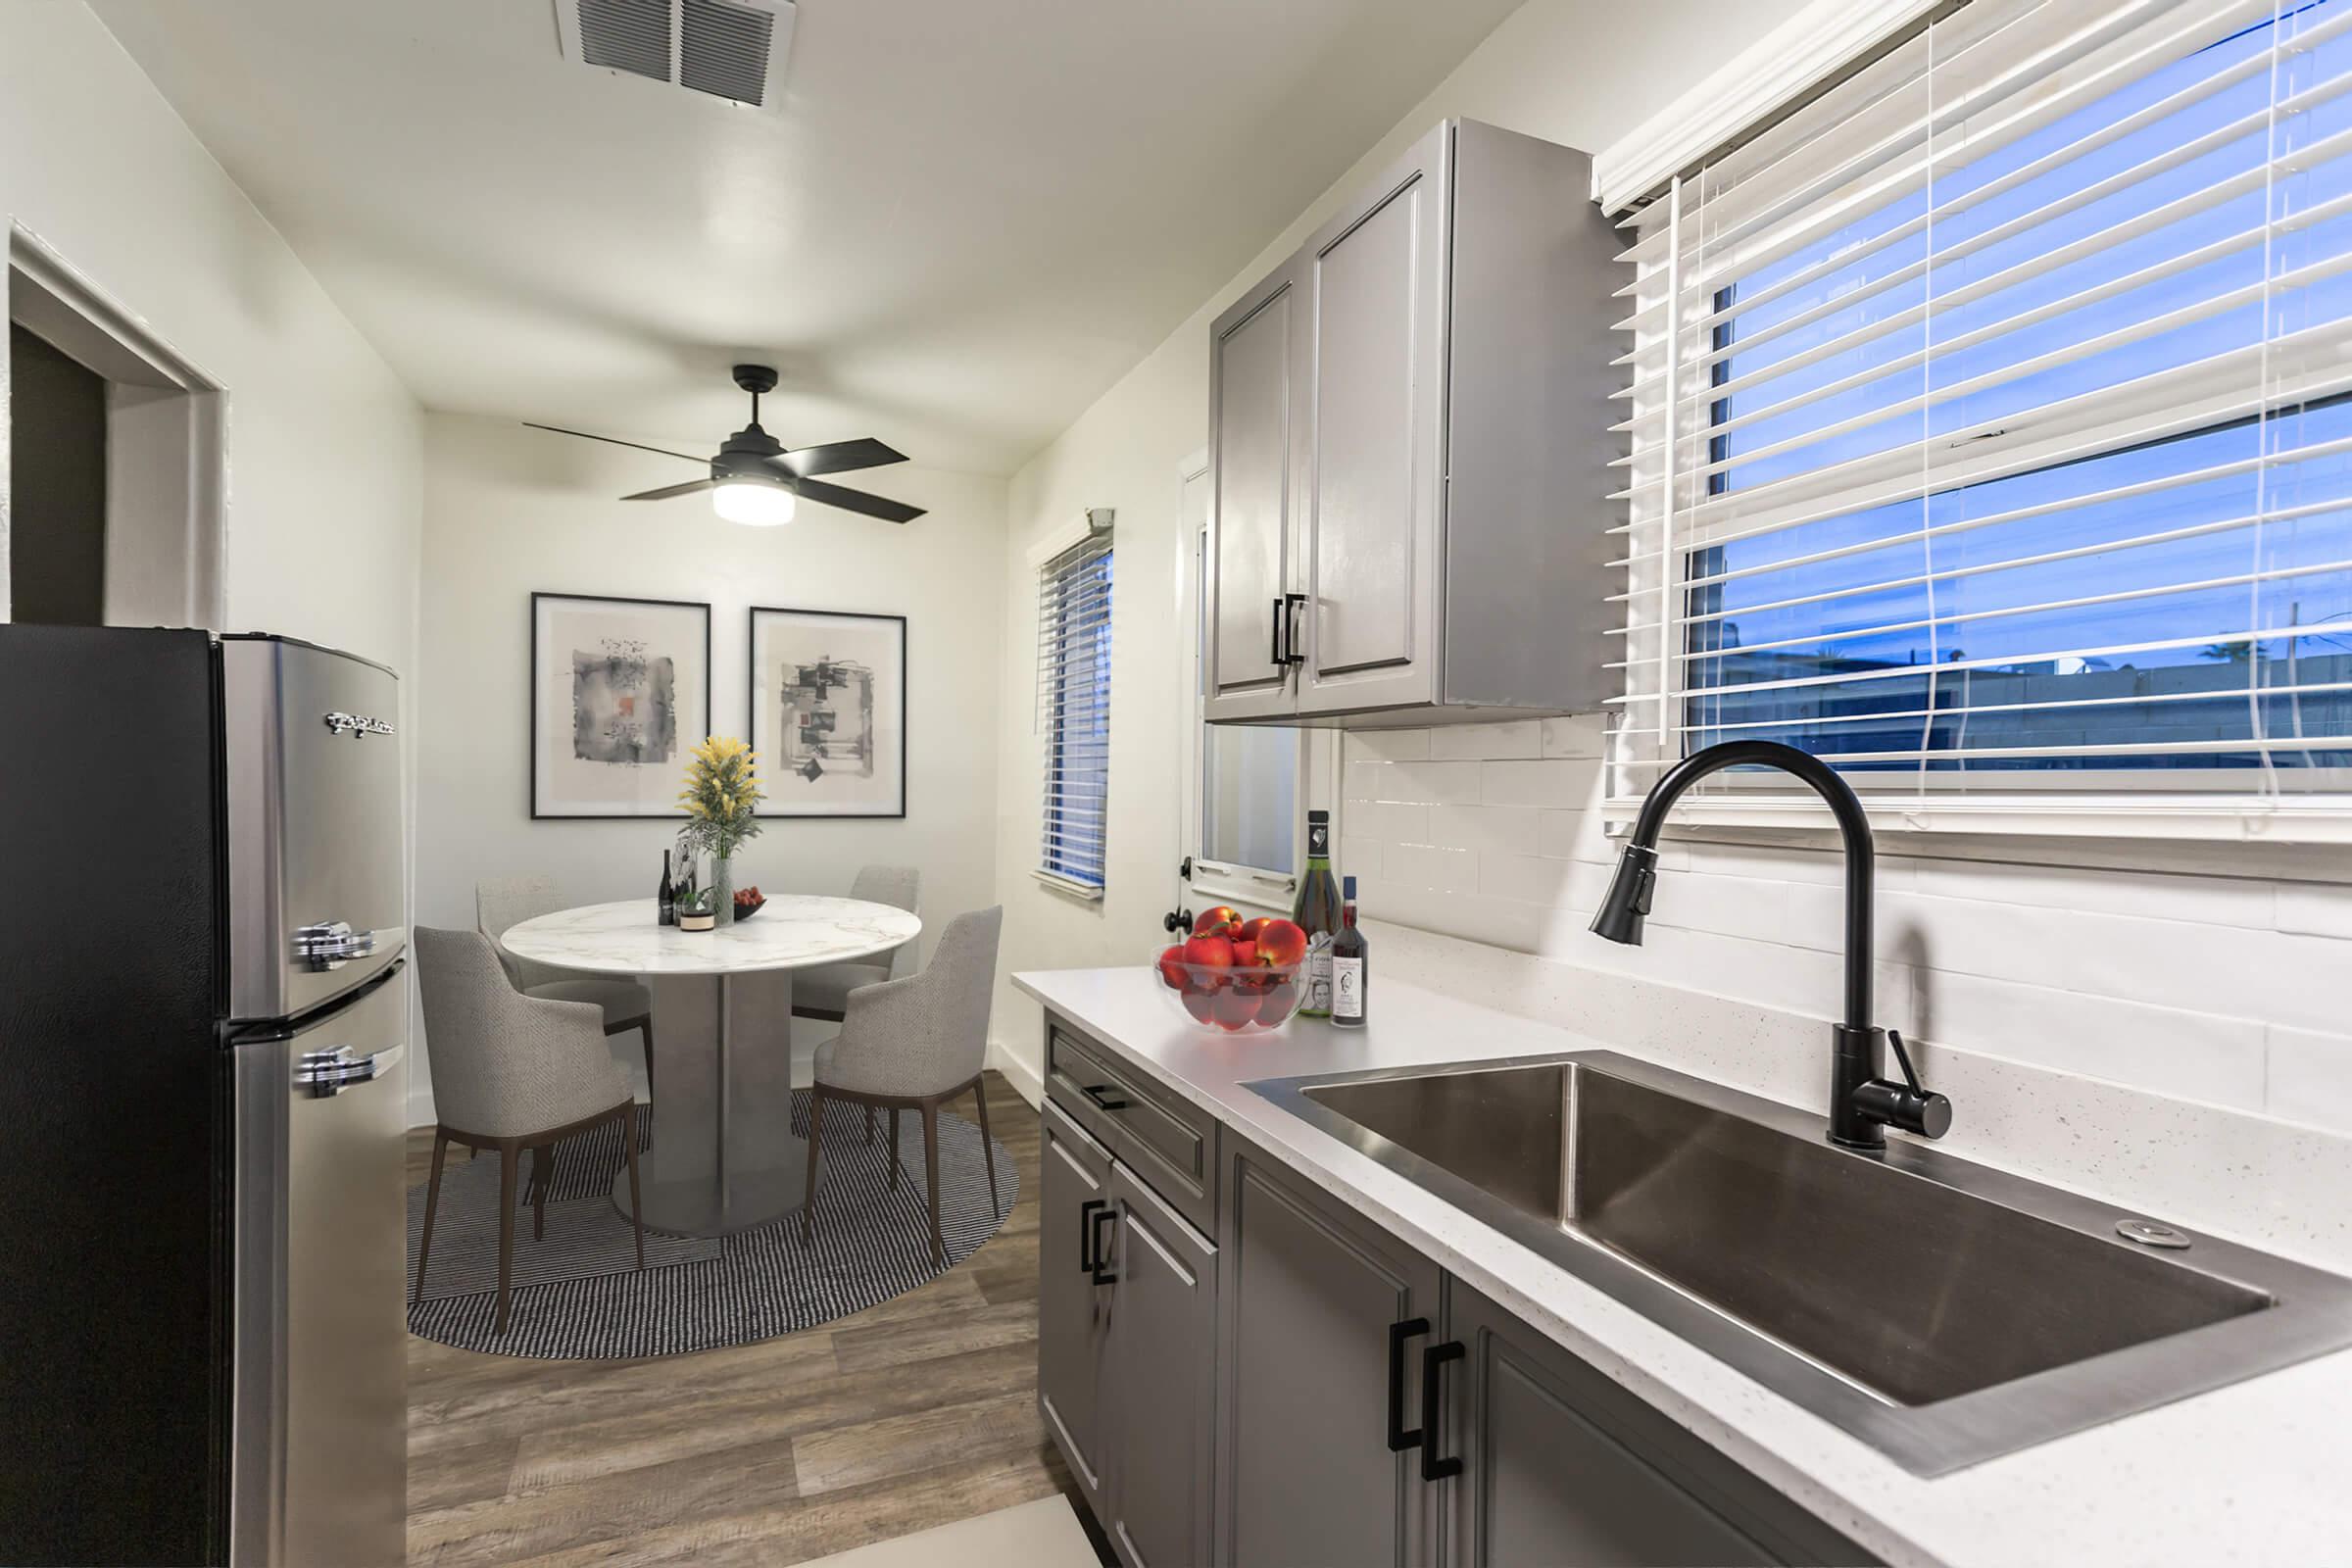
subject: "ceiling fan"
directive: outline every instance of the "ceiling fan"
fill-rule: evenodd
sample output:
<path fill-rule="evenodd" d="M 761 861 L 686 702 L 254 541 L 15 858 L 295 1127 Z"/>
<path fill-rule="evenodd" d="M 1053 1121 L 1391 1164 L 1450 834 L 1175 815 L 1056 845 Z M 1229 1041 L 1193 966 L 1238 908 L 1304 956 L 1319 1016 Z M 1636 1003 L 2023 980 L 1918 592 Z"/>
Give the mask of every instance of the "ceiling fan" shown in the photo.
<path fill-rule="evenodd" d="M 752 421 L 726 438 L 716 454 L 706 460 L 627 441 L 526 421 L 528 427 L 624 446 L 708 465 L 710 476 L 621 497 L 630 501 L 654 501 L 710 491 L 716 514 L 728 520 L 755 526 L 777 526 L 791 521 L 798 498 L 901 524 L 924 514 L 924 510 L 883 497 L 820 481 L 814 475 L 873 467 L 906 461 L 905 456 L 878 439 L 864 438 L 788 451 L 759 424 L 759 398 L 778 385 L 778 373 L 772 367 L 745 364 L 732 367 L 733 381 L 752 396 Z"/>

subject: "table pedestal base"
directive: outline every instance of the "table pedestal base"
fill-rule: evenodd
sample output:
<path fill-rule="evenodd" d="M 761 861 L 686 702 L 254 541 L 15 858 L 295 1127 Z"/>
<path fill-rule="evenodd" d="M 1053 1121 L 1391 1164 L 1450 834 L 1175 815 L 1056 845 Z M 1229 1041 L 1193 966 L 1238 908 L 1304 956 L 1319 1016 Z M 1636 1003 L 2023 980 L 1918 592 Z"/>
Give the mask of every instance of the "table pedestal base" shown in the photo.
<path fill-rule="evenodd" d="M 662 1176 L 659 1150 L 651 1152 L 640 1167 L 647 1229 L 672 1235 L 715 1238 L 747 1231 L 793 1214 L 806 1200 L 807 1141 L 786 1134 L 753 1156 L 772 1163 L 746 1166 L 742 1150 L 729 1164 L 723 1182 L 706 1167 L 695 1173 L 672 1177 Z M 614 1180 L 612 1200 L 624 1218 L 630 1209 L 626 1170 Z"/>

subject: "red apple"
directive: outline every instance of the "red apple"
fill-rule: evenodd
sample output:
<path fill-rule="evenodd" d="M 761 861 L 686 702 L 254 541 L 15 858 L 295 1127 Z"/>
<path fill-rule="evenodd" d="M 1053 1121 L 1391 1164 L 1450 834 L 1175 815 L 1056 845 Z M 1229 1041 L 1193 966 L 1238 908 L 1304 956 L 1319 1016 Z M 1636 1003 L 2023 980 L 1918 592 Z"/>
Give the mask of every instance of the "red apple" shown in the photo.
<path fill-rule="evenodd" d="M 1211 1001 L 1211 1014 L 1216 1024 L 1229 1031 L 1240 1031 L 1258 1016 L 1260 999 L 1253 990 L 1237 986 L 1217 993 Z"/>
<path fill-rule="evenodd" d="M 1186 972 L 1183 966 L 1184 945 L 1180 944 L 1166 948 L 1157 959 L 1158 973 L 1164 984 L 1174 990 L 1183 990 L 1186 982 Z"/>
<path fill-rule="evenodd" d="M 1247 969 L 1256 967 L 1261 962 L 1261 956 L 1255 943 L 1246 937 L 1233 943 L 1235 966 Z"/>
<path fill-rule="evenodd" d="M 1261 916 L 1249 920 L 1242 928 L 1241 939 L 1254 943 L 1258 941 L 1264 929 L 1273 923 L 1278 917 Z"/>
<path fill-rule="evenodd" d="M 1218 970 L 1229 968 L 1235 963 L 1234 945 L 1222 935 L 1196 935 L 1185 944 L 1182 951 L 1184 962 L 1198 969 Z M 1221 976 L 1195 974 L 1190 977 L 1197 986 L 1204 979 L 1213 982 Z"/>
<path fill-rule="evenodd" d="M 1264 984 L 1258 999 L 1256 1021 L 1261 1025 L 1269 1028 L 1277 1026 L 1288 1018 L 1297 1005 L 1298 998 L 1298 987 L 1290 978 L 1270 978 Z"/>
<path fill-rule="evenodd" d="M 1228 906 L 1218 906 L 1204 911 L 1195 920 L 1194 931 L 1196 936 L 1213 935 L 1229 939 L 1240 936 L 1244 922 L 1238 910 Z"/>
<path fill-rule="evenodd" d="M 1302 961 L 1306 956 L 1307 938 L 1302 928 L 1290 920 L 1276 918 L 1267 921 L 1254 940 L 1259 961 L 1281 968 L 1290 968 Z"/>
<path fill-rule="evenodd" d="M 1204 1024 L 1212 1022 L 1212 1010 L 1218 998 L 1226 993 L 1203 990 L 1186 989 L 1179 998 L 1187 1011 L 1198 1021 Z"/>

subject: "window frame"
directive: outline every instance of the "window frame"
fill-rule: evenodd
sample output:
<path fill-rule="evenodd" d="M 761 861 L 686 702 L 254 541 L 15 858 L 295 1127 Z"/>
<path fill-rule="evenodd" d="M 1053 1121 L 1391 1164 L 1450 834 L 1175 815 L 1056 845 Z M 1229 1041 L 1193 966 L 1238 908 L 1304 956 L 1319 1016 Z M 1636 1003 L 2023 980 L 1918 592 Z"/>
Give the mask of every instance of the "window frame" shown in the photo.
<path fill-rule="evenodd" d="M 2281 843 L 2352 846 L 2352 768 L 2298 768 L 2296 793 L 2259 792 L 2267 769 L 2084 769 L 2034 772 L 2031 785 L 1993 786 L 1984 772 L 1850 774 L 1876 827 L 1896 832 L 1984 836 L 2130 838 L 2164 842 L 2271 839 Z M 1967 3 L 1874 5 L 1867 37 L 1850 32 L 1832 48 L 1819 29 L 1824 4 L 1803 10 L 1666 111 L 1596 158 L 1595 195 L 1612 218 L 1624 222 L 1650 198 L 1679 217 L 1684 176 L 1817 98 L 1865 66 Z M 2105 434 L 2148 426 L 2148 411 L 2132 408 L 2085 420 L 2063 403 L 2001 421 L 2003 428 L 1972 446 L 1937 491 L 2064 464 L 2067 451 L 2090 448 Z M 1631 819 L 1665 760 L 1687 753 L 1688 703 L 1650 697 L 1628 668 L 1624 704 L 1612 725 L 1602 811 L 1613 829 Z M 1828 816 L 1815 796 L 1770 773 L 1721 773 L 1676 808 L 1678 820 L 1763 841 L 1815 832 Z M 1724 82 L 1781 82 L 1778 101 L 1727 133 L 1718 118 Z M 1687 610 L 1694 549 L 1670 540 L 1657 580 L 1628 586 Z M 2170 440 L 2230 423 L 2230 413 L 2199 402 L 2164 405 Z M 1684 398 L 1711 429 L 1723 418 L 1724 405 L 1699 388 Z M 1665 175 L 1644 191 L 1626 187 L 1632 169 L 1657 170 Z M 1730 361 L 1717 360 L 1709 379 L 1720 385 Z M 2019 461 L 2038 447 L 2050 454 L 2036 466 Z M 1711 459 L 1721 461 L 1722 436 L 1709 435 Z M 2266 400 L 2284 409 L 2290 401 L 2264 389 Z M 1644 349 L 1659 333 L 1653 327 L 1639 340 Z M 1708 477 L 1710 492 L 1722 486 L 1720 471 Z M 1668 659 L 1690 652 L 1678 641 Z"/>
<path fill-rule="evenodd" d="M 1039 603 L 1034 726 L 1039 742 L 1039 792 L 1037 858 L 1030 874 L 1041 883 L 1070 897 L 1090 903 L 1101 903 L 1108 889 L 1109 723 L 1115 688 L 1116 542 L 1107 511 L 1087 514 L 1083 527 L 1051 535 L 1030 552 Z M 1065 797 L 1055 784 L 1059 760 L 1068 744 L 1065 728 L 1071 713 L 1065 706 L 1048 707 L 1047 689 L 1059 660 L 1058 648 L 1073 635 L 1066 625 L 1050 630 L 1045 622 L 1049 586 L 1058 574 L 1060 562 L 1100 540 L 1102 548 L 1087 566 L 1108 565 L 1110 576 L 1101 596 L 1100 647 L 1101 684 L 1092 710 L 1100 714 L 1103 753 L 1102 806 L 1092 844 L 1102 876 L 1093 882 L 1064 868 L 1053 847 Z M 1066 614 L 1070 604 L 1065 600 L 1056 610 Z"/>

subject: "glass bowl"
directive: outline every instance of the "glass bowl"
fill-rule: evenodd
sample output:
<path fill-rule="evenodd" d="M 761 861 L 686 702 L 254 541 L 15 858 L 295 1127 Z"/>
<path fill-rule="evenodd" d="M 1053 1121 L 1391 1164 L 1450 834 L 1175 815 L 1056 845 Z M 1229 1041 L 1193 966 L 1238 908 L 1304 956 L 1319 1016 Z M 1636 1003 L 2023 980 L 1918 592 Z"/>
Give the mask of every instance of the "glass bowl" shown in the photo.
<path fill-rule="evenodd" d="M 1290 1018 L 1302 999 L 1304 960 L 1285 965 L 1258 963 L 1246 965 L 1191 962 L 1174 956 L 1185 947 L 1179 943 L 1175 949 L 1161 949 L 1152 956 L 1153 976 L 1172 1006 L 1202 1028 L 1233 1034 L 1277 1029 Z"/>

